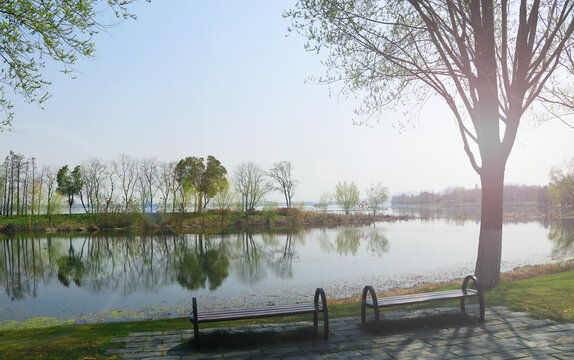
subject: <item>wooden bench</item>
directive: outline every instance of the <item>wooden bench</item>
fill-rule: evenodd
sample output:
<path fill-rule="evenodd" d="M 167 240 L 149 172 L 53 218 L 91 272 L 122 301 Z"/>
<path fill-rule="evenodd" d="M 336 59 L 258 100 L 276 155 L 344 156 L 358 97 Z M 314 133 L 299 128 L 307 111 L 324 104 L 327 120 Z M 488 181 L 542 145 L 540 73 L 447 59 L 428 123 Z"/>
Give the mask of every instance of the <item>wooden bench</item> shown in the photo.
<path fill-rule="evenodd" d="M 484 322 L 485 312 L 484 297 L 478 281 L 475 276 L 469 275 L 464 280 L 461 289 L 415 294 L 387 297 L 378 299 L 372 286 L 367 286 L 363 289 L 361 305 L 361 313 L 362 323 L 366 324 L 366 308 L 372 308 L 375 312 L 375 319 L 379 321 L 379 309 L 381 308 L 435 301 L 444 300 L 460 299 L 461 312 L 465 312 L 465 299 L 473 297 L 478 297 L 480 305 L 480 322 Z M 471 289 L 467 288 L 468 282 L 472 279 L 476 289 Z M 367 299 L 368 294 L 371 294 L 371 299 Z"/>
<path fill-rule="evenodd" d="M 327 340 L 329 335 L 328 311 L 325 293 L 322 288 L 317 288 L 315 294 L 313 303 L 307 303 L 261 307 L 257 308 L 231 309 L 224 309 L 197 311 L 197 300 L 193 296 L 192 303 L 193 309 L 189 317 L 194 327 L 194 334 L 196 347 L 199 351 L 199 334 L 198 323 L 260 318 L 313 313 L 313 326 L 318 327 L 318 314 L 323 313 L 324 339 Z"/>

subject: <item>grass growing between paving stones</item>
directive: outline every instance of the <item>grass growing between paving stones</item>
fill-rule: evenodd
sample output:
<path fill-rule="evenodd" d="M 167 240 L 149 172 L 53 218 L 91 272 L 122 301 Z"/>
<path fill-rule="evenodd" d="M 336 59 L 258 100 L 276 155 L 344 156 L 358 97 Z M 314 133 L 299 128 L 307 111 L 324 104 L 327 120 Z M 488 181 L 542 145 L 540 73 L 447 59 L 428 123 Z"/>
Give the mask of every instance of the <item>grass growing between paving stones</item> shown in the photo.
<path fill-rule="evenodd" d="M 123 322 L 60 326 L 48 328 L 0 331 L 0 359 L 113 359 L 113 356 L 103 356 L 105 349 L 124 345 L 120 344 L 110 344 L 110 340 L 115 337 L 123 337 L 132 332 L 181 330 L 193 328 L 187 318 L 165 320 Z M 493 290 L 486 293 L 485 300 L 487 306 L 502 305 L 516 311 L 528 311 L 538 317 L 561 321 L 574 321 L 574 270 L 535 278 L 511 282 L 503 281 Z M 306 321 L 312 321 L 312 315 L 296 316 L 217 323 L 210 323 L 210 328 L 267 323 L 276 323 Z M 356 302 L 345 304 L 329 305 L 329 317 L 334 318 L 354 316 L 360 316 L 360 304 Z M 440 302 L 424 304 L 426 308 L 435 308 L 443 306 Z M 402 308 L 390 308 L 390 311 L 402 311 Z M 420 322 L 409 325 L 421 327 Z M 454 306 L 452 301 L 444 306 Z M 318 328 L 322 330 L 321 319 Z"/>

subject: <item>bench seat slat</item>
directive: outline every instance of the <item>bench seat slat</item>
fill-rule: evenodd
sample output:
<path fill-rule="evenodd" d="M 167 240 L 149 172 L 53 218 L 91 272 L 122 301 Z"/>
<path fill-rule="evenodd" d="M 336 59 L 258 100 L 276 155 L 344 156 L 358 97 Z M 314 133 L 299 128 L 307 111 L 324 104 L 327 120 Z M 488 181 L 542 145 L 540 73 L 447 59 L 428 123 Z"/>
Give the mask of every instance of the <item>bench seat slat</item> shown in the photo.
<path fill-rule="evenodd" d="M 252 312 L 283 311 L 287 311 L 305 309 L 309 309 L 314 310 L 314 304 L 310 303 L 302 303 L 304 304 L 287 305 L 283 305 L 266 307 L 230 309 L 215 309 L 199 311 L 201 315 L 202 314 L 209 316 L 217 314 L 228 314 L 241 313 Z"/>
<path fill-rule="evenodd" d="M 313 313 L 322 311 L 322 306 L 320 306 L 316 309 L 314 304 L 310 303 L 306 304 L 301 304 L 281 306 L 276 306 L 260 308 L 231 309 L 211 310 L 199 312 L 197 322 L 213 322 L 227 320 L 247 319 L 252 318 L 277 316 L 290 315 Z"/>
<path fill-rule="evenodd" d="M 386 307 L 409 304 L 413 304 L 431 301 L 442 300 L 457 299 L 465 297 L 471 297 L 479 295 L 477 290 L 467 288 L 465 293 L 460 289 L 456 290 L 452 290 L 436 292 L 405 295 L 396 296 L 378 299 L 378 307 Z M 365 305 L 370 308 L 374 307 L 372 299 L 367 299 Z"/>

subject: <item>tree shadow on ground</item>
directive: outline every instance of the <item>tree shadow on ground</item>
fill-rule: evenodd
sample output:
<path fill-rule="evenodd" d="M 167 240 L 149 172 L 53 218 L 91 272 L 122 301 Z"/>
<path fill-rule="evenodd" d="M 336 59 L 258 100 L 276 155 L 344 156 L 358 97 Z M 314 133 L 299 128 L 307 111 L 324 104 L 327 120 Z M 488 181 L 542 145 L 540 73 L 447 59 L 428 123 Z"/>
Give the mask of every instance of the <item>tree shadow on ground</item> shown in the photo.
<path fill-rule="evenodd" d="M 322 332 L 312 326 L 307 326 L 296 329 L 287 331 L 275 331 L 272 329 L 262 331 L 242 330 L 217 329 L 202 331 L 200 337 L 200 346 L 202 352 L 224 349 L 231 349 L 288 343 L 292 342 L 313 341 L 322 339 Z M 184 352 L 195 352 L 196 348 L 195 340 L 192 339 L 179 345 L 175 346 L 168 351 L 168 355 L 177 354 Z"/>
<path fill-rule="evenodd" d="M 440 329 L 464 326 L 475 325 L 479 324 L 479 319 L 467 313 L 458 312 L 460 313 L 448 313 L 401 319 L 393 319 L 371 320 L 361 327 L 367 331 L 377 334 L 393 333 L 407 331 L 418 331 L 428 329 Z M 381 314 L 382 319 L 385 314 Z"/>

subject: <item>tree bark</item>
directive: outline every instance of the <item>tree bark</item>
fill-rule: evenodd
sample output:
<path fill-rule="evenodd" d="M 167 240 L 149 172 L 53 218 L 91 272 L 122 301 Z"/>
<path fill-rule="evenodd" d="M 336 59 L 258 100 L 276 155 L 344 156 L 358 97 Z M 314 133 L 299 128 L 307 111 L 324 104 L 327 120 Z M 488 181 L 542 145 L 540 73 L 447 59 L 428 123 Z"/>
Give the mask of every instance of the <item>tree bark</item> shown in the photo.
<path fill-rule="evenodd" d="M 494 288 L 500 280 L 500 270 L 502 247 L 503 194 L 504 184 L 504 168 L 505 161 L 499 161 L 495 164 L 486 164 L 481 171 L 482 199 L 481 210 L 481 220 L 478 251 L 475 273 L 483 288 L 488 289 Z"/>

